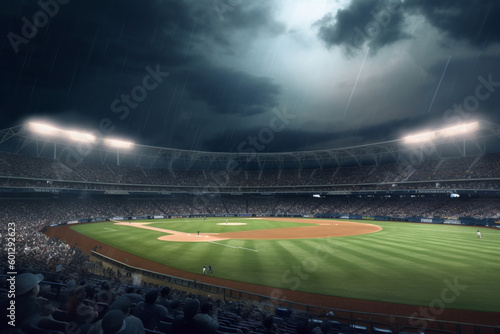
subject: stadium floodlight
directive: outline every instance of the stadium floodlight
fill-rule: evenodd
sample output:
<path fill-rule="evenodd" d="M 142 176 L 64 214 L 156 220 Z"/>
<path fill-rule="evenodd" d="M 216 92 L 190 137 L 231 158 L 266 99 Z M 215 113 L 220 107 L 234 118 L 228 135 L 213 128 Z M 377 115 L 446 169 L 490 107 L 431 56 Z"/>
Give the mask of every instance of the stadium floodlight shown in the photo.
<path fill-rule="evenodd" d="M 466 123 L 458 125 L 445 128 L 439 130 L 420 133 L 414 135 L 410 135 L 403 138 L 404 144 L 415 144 L 437 140 L 439 139 L 452 137 L 472 133 L 479 129 L 479 122 L 473 122 L 471 123 Z"/>
<path fill-rule="evenodd" d="M 61 130 L 51 125 L 42 123 L 34 122 L 29 122 L 28 124 L 28 128 L 32 131 L 36 133 L 44 135 L 53 136 L 60 134 Z"/>
<path fill-rule="evenodd" d="M 433 140 L 434 138 L 433 132 L 425 132 L 423 133 L 418 134 L 414 135 L 410 135 L 403 138 L 404 142 L 407 144 L 413 144 L 421 142 L 427 142 Z"/>
<path fill-rule="evenodd" d="M 96 137 L 88 133 L 75 131 L 69 130 L 64 130 L 64 132 L 68 137 L 70 139 L 74 141 L 84 142 L 91 143 L 96 141 Z"/>
<path fill-rule="evenodd" d="M 39 134 L 46 136 L 55 136 L 75 141 L 91 143 L 96 141 L 96 137 L 89 133 L 79 131 L 71 130 L 65 130 L 46 123 L 30 122 L 28 124 L 28 128 L 32 131 Z"/>
<path fill-rule="evenodd" d="M 127 149 L 131 149 L 134 145 L 134 143 L 126 141 L 116 139 L 108 138 L 104 138 L 103 142 L 104 142 L 105 145 L 116 148 Z"/>
<path fill-rule="evenodd" d="M 478 122 L 474 122 L 472 123 L 461 124 L 459 125 L 446 128 L 445 128 L 439 131 L 439 134 L 443 137 L 449 137 L 457 135 L 471 133 L 475 131 L 479 128 L 479 124 Z"/>

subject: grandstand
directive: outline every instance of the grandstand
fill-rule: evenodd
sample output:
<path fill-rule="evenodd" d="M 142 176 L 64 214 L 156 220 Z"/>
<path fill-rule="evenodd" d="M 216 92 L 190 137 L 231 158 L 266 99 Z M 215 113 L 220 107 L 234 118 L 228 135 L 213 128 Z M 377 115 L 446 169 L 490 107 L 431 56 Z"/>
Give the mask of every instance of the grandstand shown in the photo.
<path fill-rule="evenodd" d="M 32 133 L 24 126 L 3 130 L 0 163 L 0 182 L 4 196 L 54 194 L 78 196 L 82 194 L 89 196 L 123 195 L 154 198 L 158 205 L 148 214 L 261 214 L 282 214 L 286 212 L 302 215 L 317 214 L 357 214 L 355 207 L 332 213 L 331 207 L 344 207 L 336 203 L 352 197 L 373 202 L 378 215 L 391 216 L 393 211 L 400 217 L 420 216 L 413 208 L 418 207 L 430 197 L 438 198 L 438 208 L 431 213 L 420 212 L 427 217 L 458 216 L 481 218 L 498 218 L 499 213 L 494 211 L 494 198 L 500 194 L 500 154 L 488 147 L 498 141 L 499 127 L 487 122 L 481 122 L 480 131 L 466 139 L 451 139 L 433 142 L 431 146 L 404 146 L 404 139 L 356 147 L 306 152 L 276 153 L 231 153 L 195 152 L 135 145 L 132 151 L 110 150 L 102 145 L 94 144 L 82 154 L 77 164 L 65 158 L 78 152 L 72 144 L 55 137 L 45 138 Z M 173 212 L 166 203 L 176 202 L 190 196 L 218 198 L 208 206 L 195 208 L 184 205 L 182 211 Z M 295 207 L 292 195 L 306 197 L 313 194 L 325 197 L 320 201 L 302 201 L 301 211 Z M 463 206 L 461 200 L 450 199 L 449 195 L 457 193 L 485 205 L 479 205 Z M 267 204 L 263 212 L 254 202 L 259 202 L 258 196 L 266 197 L 284 195 Z M 395 210 L 389 207 L 384 210 L 374 201 L 383 199 L 385 203 L 390 198 Z M 232 196 L 248 194 L 235 201 Z M 362 214 L 367 214 L 371 210 L 365 209 Z M 220 204 L 213 208 L 215 202 Z"/>
<path fill-rule="evenodd" d="M 43 272 L 54 281 L 59 281 L 58 266 L 62 266 L 67 273 L 77 273 L 95 285 L 103 279 L 114 279 L 116 290 L 123 286 L 119 272 L 110 266 L 98 276 L 92 276 L 82 264 L 88 263 L 88 254 L 60 240 L 49 238 L 42 233 L 49 225 L 109 220 L 115 217 L 143 218 L 189 216 L 247 216 L 341 218 L 361 219 L 366 217 L 400 221 L 441 223 L 496 227 L 500 217 L 500 153 L 496 151 L 500 135 L 499 126 L 481 121 L 480 131 L 466 138 L 448 138 L 425 144 L 405 145 L 404 139 L 361 146 L 304 152 L 270 153 L 227 153 L 190 151 L 135 145 L 132 149 L 108 148 L 98 143 L 79 146 L 57 137 L 46 138 L 30 132 L 25 125 L 0 131 L 0 209 L 3 215 L 1 233 L 6 236 L 9 221 L 17 226 L 18 264 L 35 272 Z M 232 304 L 228 301 L 217 306 L 219 310 L 220 333 L 232 332 L 234 328 L 245 328 L 250 332 L 261 332 L 265 314 L 252 304 Z M 339 321 L 328 315 L 317 315 L 306 324 L 313 327 L 314 321 L 329 323 L 339 328 L 338 332 L 375 332 L 375 321 L 367 325 Z M 304 324 L 299 317 L 293 320 L 283 316 L 278 324 L 283 333 L 291 333 Z M 176 292 L 178 298 L 183 300 L 194 295 L 180 288 Z M 387 323 L 380 325 L 378 333 L 389 333 L 392 327 Z M 145 285 L 139 293 L 144 295 L 154 285 Z M 208 298 L 201 294 L 196 297 L 203 301 Z M 8 257 L 2 249 L 2 261 Z M 494 329 L 484 327 L 484 333 Z M 272 309 L 277 314 L 284 310 Z"/>

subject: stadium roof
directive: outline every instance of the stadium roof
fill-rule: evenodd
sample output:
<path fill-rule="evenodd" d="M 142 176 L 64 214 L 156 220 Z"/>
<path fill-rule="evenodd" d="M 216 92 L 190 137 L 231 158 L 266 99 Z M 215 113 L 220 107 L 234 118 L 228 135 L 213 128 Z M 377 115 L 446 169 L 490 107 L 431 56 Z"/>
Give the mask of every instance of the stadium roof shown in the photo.
<path fill-rule="evenodd" d="M 67 136 L 45 136 L 31 130 L 29 123 L 0 131 L 0 149 L 9 152 L 58 159 L 70 166 L 86 162 L 102 164 L 114 164 L 150 168 L 165 168 L 179 170 L 193 169 L 234 171 L 247 170 L 322 168 L 330 168 L 338 166 L 361 165 L 371 165 L 406 161 L 410 159 L 425 160 L 472 155 L 484 154 L 491 145 L 495 149 L 500 148 L 500 126 L 486 121 L 477 122 L 477 131 L 456 136 L 432 137 L 429 141 L 409 144 L 402 139 L 349 147 L 318 150 L 276 153 L 260 152 L 208 152 L 157 147 L 135 144 L 131 150 L 120 147 L 108 147 L 103 141 L 83 142 L 73 142 L 68 140 Z M 443 132 L 442 129 L 435 132 Z"/>

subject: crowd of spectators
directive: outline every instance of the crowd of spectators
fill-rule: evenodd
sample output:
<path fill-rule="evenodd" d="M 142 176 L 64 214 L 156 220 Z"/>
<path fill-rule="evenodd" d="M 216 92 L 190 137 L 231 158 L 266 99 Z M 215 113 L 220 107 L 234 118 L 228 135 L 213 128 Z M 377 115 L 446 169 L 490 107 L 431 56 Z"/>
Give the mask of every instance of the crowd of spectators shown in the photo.
<path fill-rule="evenodd" d="M 252 187 L 250 188 L 238 188 L 211 186 L 189 187 L 170 186 L 130 185 L 95 183 L 52 181 L 25 179 L 19 179 L 0 176 L 0 188 L 13 190 L 36 189 L 37 192 L 50 192 L 57 193 L 65 191 L 79 191 L 114 194 L 134 192 L 138 194 L 145 193 L 163 194 L 178 193 L 243 193 L 247 194 L 274 193 L 320 192 L 346 192 L 367 191 L 390 190 L 429 190 L 431 191 L 439 189 L 462 190 L 496 190 L 500 189 L 500 180 L 459 180 L 427 181 L 396 183 L 366 184 L 315 186 Z"/>
<path fill-rule="evenodd" d="M 469 197 L 452 198 L 445 194 L 424 195 L 364 195 L 342 196 L 325 196 L 321 198 L 303 195 L 270 195 L 266 196 L 246 195 L 234 196 L 230 195 L 210 196 L 187 195 L 183 196 L 133 198 L 129 196 L 91 196 L 84 198 L 76 196 L 71 198 L 15 199 L 3 199 L 0 203 L 0 207 L 5 223 L 0 225 L 0 231 L 6 231 L 7 222 L 13 222 L 22 229 L 34 234 L 28 238 L 32 244 L 25 246 L 33 252 L 48 248 L 47 241 L 39 240 L 34 233 L 51 224 L 81 219 L 89 219 L 140 216 L 160 216 L 191 215 L 195 214 L 224 215 L 238 214 L 277 215 L 287 214 L 308 215 L 333 213 L 355 215 L 376 215 L 398 217 L 440 217 L 455 216 L 479 218 L 500 218 L 499 200 L 495 198 Z"/>
<path fill-rule="evenodd" d="M 334 324 L 340 328 L 340 322 L 336 321 L 333 312 L 317 316 L 312 320 L 308 314 L 300 313 L 278 315 L 271 301 L 265 300 L 261 302 L 224 300 L 207 294 L 200 294 L 174 288 L 169 286 L 143 282 L 134 285 L 129 281 L 113 277 L 92 274 L 88 272 L 43 272 L 25 269 L 20 269 L 16 277 L 16 311 L 15 328 L 3 320 L 0 324 L 1 333 L 30 334 L 34 333 L 99 334 L 131 333 L 180 334 L 205 334 L 232 333 L 249 334 L 253 333 L 310 334 L 322 333 L 320 328 L 333 328 Z M 8 281 L 3 278 L 0 282 L 0 304 L 2 317 L 7 318 L 8 306 L 10 302 Z M 350 326 L 347 322 L 342 326 Z"/>
<path fill-rule="evenodd" d="M 221 189 L 227 188 L 251 191 L 256 189 L 273 188 L 277 189 L 299 187 L 303 189 L 320 186 L 333 187 L 384 187 L 391 184 L 396 184 L 401 187 L 410 186 L 414 183 L 431 181 L 444 183 L 451 181 L 466 185 L 468 181 L 482 181 L 482 179 L 500 179 L 500 154 L 418 161 L 411 164 L 407 163 L 341 167 L 326 169 L 293 169 L 289 170 L 227 171 L 179 170 L 84 163 L 71 168 L 58 160 L 0 152 L 0 178 L 4 186 L 18 187 L 58 187 L 76 189 L 117 190 L 115 189 L 152 191 L 175 190 L 186 191 L 214 187 Z"/>
<path fill-rule="evenodd" d="M 45 201 L 28 201 L 24 200 L 18 201 L 2 200 L 0 205 L 2 214 L 0 226 L 0 237 L 2 241 L 6 240 L 9 231 L 8 227 L 14 226 L 15 231 L 16 261 L 20 266 L 24 266 L 36 270 L 44 270 L 59 271 L 67 269 L 72 270 L 77 270 L 85 260 L 85 257 L 78 248 L 70 246 L 62 241 L 51 239 L 42 233 L 43 228 L 52 222 L 54 217 L 67 218 L 71 217 L 71 211 L 65 213 L 58 208 L 57 203 Z M 0 251 L 3 260 L 7 258 L 7 249 L 4 246 Z"/>

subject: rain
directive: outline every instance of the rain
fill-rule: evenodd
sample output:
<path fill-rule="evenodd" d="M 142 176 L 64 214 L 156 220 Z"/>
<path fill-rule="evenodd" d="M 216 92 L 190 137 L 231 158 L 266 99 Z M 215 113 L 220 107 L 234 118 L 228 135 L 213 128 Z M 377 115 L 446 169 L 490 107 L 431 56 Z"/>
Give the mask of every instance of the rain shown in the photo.
<path fill-rule="evenodd" d="M 146 3 L 128 0 L 103 4 L 96 0 L 74 0 L 64 4 L 46 0 L 46 7 L 34 2 L 8 0 L 3 3 L 1 26 L 4 37 L 0 45 L 1 70 L 0 114 L 4 128 L 14 127 L 31 118 L 43 118 L 67 126 L 78 126 L 89 130 L 98 128 L 101 121 L 108 118 L 113 122 L 115 135 L 153 146 L 223 152 L 235 152 L 242 141 L 266 127 L 276 110 L 289 109 L 297 116 L 264 149 L 269 152 L 328 149 L 398 139 L 403 134 L 430 127 L 447 126 L 460 121 L 485 120 L 499 125 L 500 117 L 496 111 L 500 101 L 499 84 L 500 23 L 494 19 L 500 15 L 500 4 L 496 1 L 481 1 L 474 5 L 467 3 L 436 3 L 411 0 L 371 1 L 312 1 L 288 0 L 229 2 L 223 11 L 211 2 L 181 1 L 174 0 Z M 111 109 L 112 102 L 122 94 L 130 94 L 146 75 L 147 66 L 170 73 L 122 120 Z M 463 105 L 482 82 L 479 78 L 489 81 L 488 97 L 471 106 Z"/>

